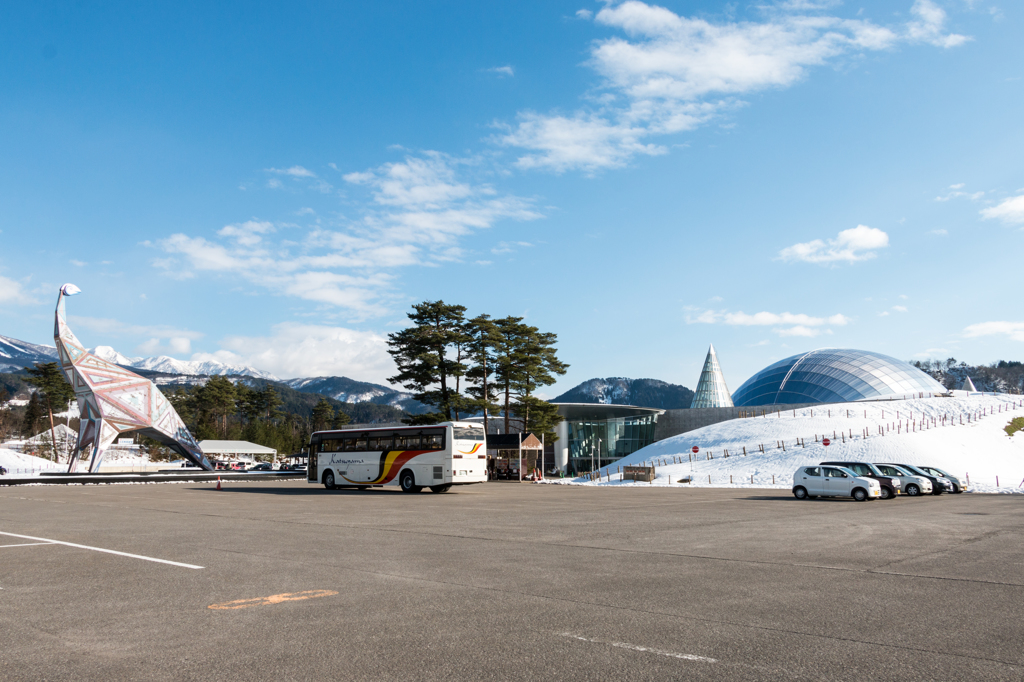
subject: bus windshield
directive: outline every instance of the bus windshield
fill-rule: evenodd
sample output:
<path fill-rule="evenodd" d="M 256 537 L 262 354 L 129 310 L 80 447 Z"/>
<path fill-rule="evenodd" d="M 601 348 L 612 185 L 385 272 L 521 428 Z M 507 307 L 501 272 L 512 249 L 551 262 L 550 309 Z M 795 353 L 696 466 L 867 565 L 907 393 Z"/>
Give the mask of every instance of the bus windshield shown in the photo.
<path fill-rule="evenodd" d="M 476 428 L 453 426 L 453 435 L 455 440 L 481 441 L 485 440 L 484 432 L 482 428 Z"/>

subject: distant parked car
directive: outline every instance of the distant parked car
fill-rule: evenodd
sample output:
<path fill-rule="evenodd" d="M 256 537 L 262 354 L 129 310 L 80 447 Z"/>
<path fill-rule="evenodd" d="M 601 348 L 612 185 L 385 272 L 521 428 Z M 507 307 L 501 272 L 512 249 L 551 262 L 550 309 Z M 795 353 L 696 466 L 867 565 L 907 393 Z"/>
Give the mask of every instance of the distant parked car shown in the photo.
<path fill-rule="evenodd" d="M 957 477 L 952 475 L 945 471 L 936 467 L 926 466 L 919 466 L 918 468 L 924 472 L 937 478 L 942 477 L 948 478 L 953 484 L 953 488 L 952 493 L 961 493 L 968 488 L 965 482 Z"/>
<path fill-rule="evenodd" d="M 248 471 L 272 471 L 273 469 L 272 464 L 263 462 L 265 463 L 259 463 L 249 468 L 248 467 Z"/>
<path fill-rule="evenodd" d="M 808 466 L 799 468 L 794 475 L 793 494 L 798 500 L 816 497 L 851 497 L 857 501 L 864 501 L 870 499 L 877 499 L 881 497 L 881 487 L 877 480 L 859 476 L 851 470 L 844 467 L 832 466 Z"/>
<path fill-rule="evenodd" d="M 932 483 L 932 495 L 940 495 L 944 492 L 953 492 L 953 485 L 952 481 L 944 476 L 934 476 L 927 473 L 917 466 L 900 463 L 893 463 L 897 466 L 917 476 L 921 476 L 929 479 Z"/>
<path fill-rule="evenodd" d="M 931 494 L 933 489 L 931 479 L 911 473 L 910 471 L 894 465 L 881 464 L 877 464 L 876 467 L 885 474 L 899 479 L 903 485 L 903 492 L 908 496 L 914 497 L 924 494 Z"/>
<path fill-rule="evenodd" d="M 881 499 L 895 499 L 901 488 L 901 481 L 897 478 L 886 475 L 875 467 L 873 464 L 865 462 L 850 462 L 828 461 L 819 463 L 822 465 L 827 465 L 844 467 L 851 470 L 859 476 L 870 478 L 877 480 L 881 488 Z"/>

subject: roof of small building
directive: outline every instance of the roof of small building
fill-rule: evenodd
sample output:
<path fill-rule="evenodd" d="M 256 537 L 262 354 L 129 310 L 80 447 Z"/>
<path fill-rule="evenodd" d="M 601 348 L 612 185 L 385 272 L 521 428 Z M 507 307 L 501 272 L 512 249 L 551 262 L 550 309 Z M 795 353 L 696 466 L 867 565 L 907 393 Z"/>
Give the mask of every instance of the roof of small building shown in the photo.
<path fill-rule="evenodd" d="M 205 440 L 198 443 L 204 454 L 238 454 L 271 455 L 276 454 L 277 450 L 245 441 L 221 440 Z"/>

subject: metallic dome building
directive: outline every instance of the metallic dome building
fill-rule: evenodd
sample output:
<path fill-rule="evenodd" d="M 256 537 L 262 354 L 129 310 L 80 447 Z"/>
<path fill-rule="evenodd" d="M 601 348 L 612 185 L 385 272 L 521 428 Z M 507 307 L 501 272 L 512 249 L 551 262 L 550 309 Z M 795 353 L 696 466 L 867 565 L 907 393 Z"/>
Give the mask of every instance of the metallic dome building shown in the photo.
<path fill-rule="evenodd" d="M 737 406 L 754 406 L 784 404 L 845 402 L 891 397 L 895 398 L 948 392 L 943 386 L 922 371 L 905 362 L 874 352 L 849 349 L 819 349 L 787 358 L 771 365 L 749 379 L 733 393 L 733 403 Z"/>

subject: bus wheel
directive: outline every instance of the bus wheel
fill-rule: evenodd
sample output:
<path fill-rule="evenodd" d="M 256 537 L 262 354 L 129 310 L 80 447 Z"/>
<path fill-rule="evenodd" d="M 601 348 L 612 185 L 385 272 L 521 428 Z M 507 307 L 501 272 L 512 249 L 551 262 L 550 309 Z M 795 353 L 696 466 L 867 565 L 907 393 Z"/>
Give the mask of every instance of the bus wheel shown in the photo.
<path fill-rule="evenodd" d="M 412 471 L 407 470 L 402 473 L 400 479 L 400 486 L 403 492 L 412 493 L 420 492 L 421 488 L 415 484 L 415 478 Z"/>
<path fill-rule="evenodd" d="M 451 484 L 446 484 L 444 485 L 440 485 L 430 486 L 430 490 L 435 493 L 444 493 L 448 492 L 451 488 Z"/>
<path fill-rule="evenodd" d="M 327 490 L 334 490 L 336 487 L 334 475 L 332 471 L 328 469 L 325 473 L 323 477 L 323 484 Z"/>
<path fill-rule="evenodd" d="M 370 489 L 370 486 L 360 485 L 362 486 L 357 486 L 357 489 L 360 491 L 365 491 Z"/>

